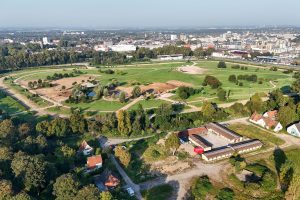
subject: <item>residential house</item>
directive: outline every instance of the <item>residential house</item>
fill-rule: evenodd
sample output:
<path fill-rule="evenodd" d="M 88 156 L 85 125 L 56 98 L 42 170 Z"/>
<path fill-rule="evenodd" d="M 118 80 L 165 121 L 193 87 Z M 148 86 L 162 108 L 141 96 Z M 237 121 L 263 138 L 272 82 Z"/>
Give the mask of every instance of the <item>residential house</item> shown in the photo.
<path fill-rule="evenodd" d="M 103 163 L 102 156 L 100 155 L 96 155 L 94 156 L 88 157 L 87 162 L 87 172 L 90 172 L 95 170 L 101 168 Z"/>
<path fill-rule="evenodd" d="M 99 175 L 94 176 L 94 182 L 100 191 L 106 191 L 113 188 L 117 187 L 120 183 L 119 177 L 118 179 L 116 175 L 109 170 L 107 169 L 105 169 L 105 171 Z"/>
<path fill-rule="evenodd" d="M 253 113 L 251 117 L 250 116 L 249 121 L 264 128 L 272 130 L 275 132 L 279 132 L 283 127 L 280 122 L 277 121 L 277 111 L 275 110 L 273 111 L 269 111 L 263 114 L 264 115 L 256 113 L 258 112 Z"/>
<path fill-rule="evenodd" d="M 300 137 L 300 122 L 297 123 L 292 125 L 288 127 L 287 128 L 287 132 L 291 135 L 298 137 Z"/>
<path fill-rule="evenodd" d="M 83 155 L 87 156 L 92 154 L 93 153 L 93 149 L 92 147 L 88 145 L 88 143 L 84 140 L 81 144 L 79 150 L 80 153 L 83 153 Z"/>

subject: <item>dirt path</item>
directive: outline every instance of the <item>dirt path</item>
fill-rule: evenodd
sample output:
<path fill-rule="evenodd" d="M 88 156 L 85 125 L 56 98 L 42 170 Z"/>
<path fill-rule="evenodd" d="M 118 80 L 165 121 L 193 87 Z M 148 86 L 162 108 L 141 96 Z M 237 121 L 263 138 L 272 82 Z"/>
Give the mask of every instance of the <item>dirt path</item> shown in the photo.
<path fill-rule="evenodd" d="M 121 110 L 126 110 L 130 108 L 130 107 L 134 105 L 140 101 L 145 97 L 141 96 L 135 99 L 131 102 L 118 110 L 117 112 Z"/>

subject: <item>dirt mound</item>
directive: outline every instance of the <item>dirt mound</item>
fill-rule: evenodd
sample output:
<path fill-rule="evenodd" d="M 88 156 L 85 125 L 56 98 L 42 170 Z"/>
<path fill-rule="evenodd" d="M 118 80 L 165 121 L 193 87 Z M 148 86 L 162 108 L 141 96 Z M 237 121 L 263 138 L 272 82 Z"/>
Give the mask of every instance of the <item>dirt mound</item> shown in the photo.
<path fill-rule="evenodd" d="M 188 74 L 202 74 L 207 70 L 196 66 L 182 66 L 184 67 L 179 67 L 178 66 L 177 71 L 182 72 Z"/>

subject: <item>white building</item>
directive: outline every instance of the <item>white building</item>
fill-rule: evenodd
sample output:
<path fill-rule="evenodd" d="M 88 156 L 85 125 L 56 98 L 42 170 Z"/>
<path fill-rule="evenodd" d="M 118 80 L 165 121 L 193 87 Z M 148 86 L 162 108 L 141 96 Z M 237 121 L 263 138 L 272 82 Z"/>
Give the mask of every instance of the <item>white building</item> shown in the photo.
<path fill-rule="evenodd" d="M 172 34 L 170 37 L 171 37 L 171 41 L 177 40 L 178 39 L 177 35 Z"/>
<path fill-rule="evenodd" d="M 43 37 L 42 40 L 43 44 L 45 45 L 49 44 L 48 38 L 47 37 Z"/>
<path fill-rule="evenodd" d="M 172 55 L 159 55 L 158 58 L 159 59 L 163 61 L 179 60 L 183 60 L 184 58 L 185 57 L 181 54 L 176 54 Z"/>
<path fill-rule="evenodd" d="M 291 135 L 298 137 L 300 137 L 300 123 L 297 123 L 292 125 L 288 127 L 287 128 L 287 132 Z"/>
<path fill-rule="evenodd" d="M 118 52 L 127 52 L 136 51 L 136 46 L 132 45 L 129 45 L 123 44 L 121 45 L 113 45 L 108 47 L 113 51 Z"/>

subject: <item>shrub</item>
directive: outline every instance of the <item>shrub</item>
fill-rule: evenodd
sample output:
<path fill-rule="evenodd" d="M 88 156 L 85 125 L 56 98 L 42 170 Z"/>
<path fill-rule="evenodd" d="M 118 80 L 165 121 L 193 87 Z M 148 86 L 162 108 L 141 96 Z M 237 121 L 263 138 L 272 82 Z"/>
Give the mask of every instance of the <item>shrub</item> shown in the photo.
<path fill-rule="evenodd" d="M 226 68 L 227 66 L 225 62 L 224 61 L 220 61 L 217 66 L 219 68 Z"/>

